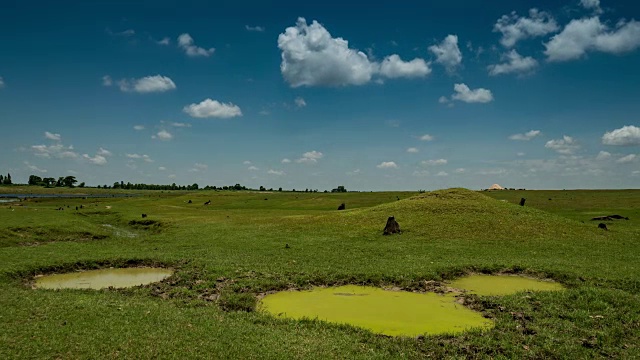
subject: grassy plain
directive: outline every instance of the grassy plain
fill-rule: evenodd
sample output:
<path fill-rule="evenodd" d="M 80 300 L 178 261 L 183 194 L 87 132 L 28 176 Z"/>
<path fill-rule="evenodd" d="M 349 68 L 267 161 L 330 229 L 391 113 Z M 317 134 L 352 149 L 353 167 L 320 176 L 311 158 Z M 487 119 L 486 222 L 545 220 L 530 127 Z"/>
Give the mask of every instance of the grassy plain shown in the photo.
<path fill-rule="evenodd" d="M 640 358 L 640 191 L 530 191 L 476 192 L 460 189 L 451 189 L 421 194 L 405 192 L 327 194 L 308 193 L 140 191 L 135 198 L 37 199 L 0 206 L 0 358 L 491 358 Z M 313 321 L 280 320 L 253 310 L 259 296 L 271 291 L 329 285 L 361 284 L 421 291 L 441 288 L 448 281 L 471 272 L 494 273 L 499 272 L 518 273 L 554 279 L 568 287 L 567 291 L 521 293 L 508 296 L 467 296 L 466 305 L 495 320 L 496 328 L 457 335 L 426 336 L 417 339 L 384 337 L 356 327 Z M 175 269 L 176 274 L 162 283 L 123 290 L 33 290 L 30 285 L 34 275 L 72 270 L 160 264 Z M 608 222 L 609 231 L 600 230 L 590 217 L 613 214 L 627 215 L 631 219 Z M 395 216 L 403 231 L 402 235 L 381 236 L 387 216 Z M 0 187 L 0 193 L 33 192 L 32 188 Z M 528 199 L 525 207 L 516 205 L 521 196 Z M 335 211 L 345 201 L 348 210 Z M 74 189 L 78 193 L 98 190 Z"/>

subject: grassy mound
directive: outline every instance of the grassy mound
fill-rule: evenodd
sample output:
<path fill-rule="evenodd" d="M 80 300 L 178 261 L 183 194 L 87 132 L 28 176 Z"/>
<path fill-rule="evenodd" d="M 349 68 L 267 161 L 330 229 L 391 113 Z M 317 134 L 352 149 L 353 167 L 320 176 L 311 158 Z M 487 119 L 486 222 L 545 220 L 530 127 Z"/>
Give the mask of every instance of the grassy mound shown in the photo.
<path fill-rule="evenodd" d="M 406 199 L 373 207 L 344 213 L 344 217 L 350 224 L 361 223 L 372 229 L 379 228 L 380 234 L 388 216 L 394 216 L 399 223 L 403 233 L 433 239 L 502 239 L 527 241 L 539 239 L 554 239 L 558 240 L 569 239 L 602 237 L 604 233 L 595 227 L 529 207 L 523 207 L 493 199 L 480 193 L 460 188 L 455 188 L 425 193 Z"/>

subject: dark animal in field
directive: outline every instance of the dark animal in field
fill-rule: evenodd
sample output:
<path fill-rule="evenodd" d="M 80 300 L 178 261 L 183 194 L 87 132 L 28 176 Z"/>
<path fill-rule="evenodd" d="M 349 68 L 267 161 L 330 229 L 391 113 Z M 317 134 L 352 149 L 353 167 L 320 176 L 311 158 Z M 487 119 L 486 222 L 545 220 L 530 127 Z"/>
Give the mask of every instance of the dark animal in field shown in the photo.
<path fill-rule="evenodd" d="M 340 205 L 339 206 L 337 210 L 345 210 L 346 206 L 345 207 L 345 203 L 343 203 Z"/>
<path fill-rule="evenodd" d="M 388 218 L 386 225 L 383 232 L 383 235 L 388 235 L 392 234 L 399 233 L 401 232 L 399 224 L 397 222 L 393 216 Z"/>
<path fill-rule="evenodd" d="M 608 230 L 607 226 L 605 226 L 607 225 L 603 223 L 599 223 L 598 226 L 599 229 Z"/>
<path fill-rule="evenodd" d="M 398 202 L 400 199 L 398 195 L 397 198 Z"/>
<path fill-rule="evenodd" d="M 522 206 L 526 205 L 525 204 L 526 199 L 525 198 L 521 198 L 519 205 Z"/>
<path fill-rule="evenodd" d="M 142 217 L 143 218 L 147 218 L 147 214 L 144 214 L 143 212 Z"/>
<path fill-rule="evenodd" d="M 78 206 L 76 206 L 75 208 L 76 212 L 78 210 Z"/>
<path fill-rule="evenodd" d="M 594 217 L 590 220 L 595 221 L 606 221 L 619 220 L 623 219 L 625 220 L 629 220 L 629 218 L 628 217 L 624 217 L 620 215 L 617 215 L 613 214 L 615 215 L 602 216 Z"/>
<path fill-rule="evenodd" d="M 211 200 L 208 200 L 208 201 L 203 204 L 205 205 L 210 205 L 211 204 Z"/>
<path fill-rule="evenodd" d="M 285 245 L 285 249 L 289 249 L 290 247 L 288 243 Z"/>
<path fill-rule="evenodd" d="M 192 200 L 188 200 L 188 204 L 192 204 Z"/>

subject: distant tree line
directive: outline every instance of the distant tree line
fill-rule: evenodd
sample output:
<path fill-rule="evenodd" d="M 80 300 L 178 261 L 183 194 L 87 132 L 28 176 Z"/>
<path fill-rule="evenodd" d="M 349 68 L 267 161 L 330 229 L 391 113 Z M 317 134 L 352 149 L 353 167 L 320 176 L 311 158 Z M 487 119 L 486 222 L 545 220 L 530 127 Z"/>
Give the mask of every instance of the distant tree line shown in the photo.
<path fill-rule="evenodd" d="M 58 177 L 58 179 L 51 177 L 42 178 L 38 176 L 34 175 L 29 175 L 28 185 L 36 185 L 48 187 L 68 187 L 73 188 L 78 181 L 75 176 Z M 85 187 L 85 183 L 81 182 L 77 187 Z"/>
<path fill-rule="evenodd" d="M 12 181 L 10 173 L 7 173 L 7 176 L 0 175 L 0 185 L 11 185 L 12 183 Z"/>
<path fill-rule="evenodd" d="M 155 184 L 135 183 L 120 181 L 115 182 L 111 185 L 98 185 L 97 188 L 108 189 L 137 190 L 212 190 L 221 191 L 225 190 L 236 191 L 246 190 L 275 191 L 282 192 L 284 188 L 280 187 L 276 190 L 262 186 L 257 189 L 248 188 L 240 184 L 225 186 L 212 186 L 208 185 L 202 188 L 196 183 L 189 185 L 177 185 L 175 182 L 169 185 Z M 68 187 L 73 188 L 78 181 L 75 176 L 58 177 L 57 179 L 50 177 L 42 178 L 36 175 L 30 175 L 28 184 L 33 185 L 49 187 Z M 8 173 L 7 176 L 0 175 L 0 184 L 11 184 L 11 177 Z M 331 192 L 347 192 L 346 188 L 341 185 L 336 188 L 331 190 Z M 317 193 L 319 189 L 312 189 L 308 188 L 303 191 L 309 193 Z M 85 188 L 85 182 L 80 182 L 77 187 Z M 297 192 L 296 189 L 292 189 L 291 192 Z M 330 191 L 324 190 L 325 194 Z"/>

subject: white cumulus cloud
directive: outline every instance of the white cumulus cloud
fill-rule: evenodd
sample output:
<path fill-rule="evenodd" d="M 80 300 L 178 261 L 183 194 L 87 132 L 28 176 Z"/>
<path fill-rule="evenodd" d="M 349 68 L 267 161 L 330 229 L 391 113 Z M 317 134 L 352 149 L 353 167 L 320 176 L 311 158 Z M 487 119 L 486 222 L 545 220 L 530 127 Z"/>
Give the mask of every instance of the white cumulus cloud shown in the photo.
<path fill-rule="evenodd" d="M 610 158 L 611 158 L 611 153 L 604 151 L 600 151 L 598 155 L 596 156 L 596 160 L 606 160 Z"/>
<path fill-rule="evenodd" d="M 324 156 L 322 152 L 317 151 L 313 150 L 314 151 L 307 152 L 302 155 L 303 156 L 295 161 L 298 163 L 304 163 L 311 164 L 315 163 Z"/>
<path fill-rule="evenodd" d="M 45 133 L 45 138 L 56 141 L 60 141 L 61 139 L 61 135 L 56 133 L 52 133 L 47 131 Z"/>
<path fill-rule="evenodd" d="M 468 103 L 487 103 L 493 101 L 493 96 L 490 90 L 482 88 L 471 90 L 466 84 L 463 83 L 459 84 L 455 84 L 454 89 L 455 93 L 450 97 L 454 100 L 462 101 Z"/>
<path fill-rule="evenodd" d="M 448 173 L 444 171 L 441 171 L 437 173 L 436 176 L 438 176 L 442 177 L 450 175 Z"/>
<path fill-rule="evenodd" d="M 527 132 L 522 134 L 523 133 L 514 134 L 510 136 L 509 137 L 510 140 L 524 141 L 528 141 L 540 135 L 541 135 L 541 131 L 537 130 L 531 130 Z"/>
<path fill-rule="evenodd" d="M 560 154 L 565 155 L 571 155 L 575 153 L 580 147 L 576 140 L 569 136 L 564 135 L 562 139 L 556 139 L 548 141 L 545 145 L 545 147 L 553 150 Z"/>
<path fill-rule="evenodd" d="M 285 172 L 280 170 L 276 170 L 270 169 L 267 173 L 271 175 L 274 175 L 281 176 L 285 175 Z"/>
<path fill-rule="evenodd" d="M 308 86 L 333 86 L 362 85 L 370 82 L 375 75 L 383 76 L 388 78 L 411 77 L 423 77 L 432 71 L 423 59 L 414 59 L 410 61 L 404 61 L 397 55 L 391 55 L 386 57 L 381 64 L 371 60 L 364 52 L 349 47 L 349 42 L 341 37 L 334 38 L 327 29 L 315 20 L 309 25 L 304 18 L 298 18 L 296 26 L 288 27 L 278 38 L 278 46 L 281 51 L 281 64 L 280 69 L 284 80 L 293 87 Z"/>
<path fill-rule="evenodd" d="M 422 135 L 419 139 L 422 141 L 431 141 L 435 138 L 431 135 L 429 134 L 426 134 Z"/>
<path fill-rule="evenodd" d="M 285 158 L 281 160 L 282 161 L 280 162 L 284 164 L 291 163 L 291 160 L 287 158 Z"/>
<path fill-rule="evenodd" d="M 297 107 L 303 107 L 307 106 L 307 104 L 305 100 L 301 97 L 297 97 L 294 101 Z"/>
<path fill-rule="evenodd" d="M 93 157 L 92 157 L 87 154 L 83 154 L 83 156 L 82 157 L 88 161 L 90 163 L 96 165 L 104 165 L 107 163 L 107 159 L 104 156 L 100 155 L 96 155 Z"/>
<path fill-rule="evenodd" d="M 266 29 L 262 26 L 253 26 L 245 25 L 245 29 L 248 31 L 259 32 L 264 32 L 265 30 Z"/>
<path fill-rule="evenodd" d="M 47 170 L 45 169 L 38 168 L 37 166 L 33 165 L 26 161 L 24 163 L 29 170 L 42 173 L 47 173 Z"/>
<path fill-rule="evenodd" d="M 600 0 L 580 0 L 580 4 L 586 9 L 593 10 L 598 14 L 602 12 L 602 10 L 600 6 Z"/>
<path fill-rule="evenodd" d="M 73 146 L 66 146 L 61 143 L 57 143 L 49 146 L 45 145 L 35 145 L 31 146 L 32 151 L 33 151 L 35 156 L 46 158 L 56 158 L 60 159 L 67 158 L 77 158 L 78 154 L 72 150 L 74 150 Z"/>
<path fill-rule="evenodd" d="M 383 162 L 377 165 L 376 167 L 380 169 L 394 169 L 398 168 L 397 164 L 395 162 L 391 161 L 389 162 Z"/>
<path fill-rule="evenodd" d="M 249 166 L 247 169 L 250 171 L 257 171 L 260 169 L 254 166 Z"/>
<path fill-rule="evenodd" d="M 514 49 L 500 57 L 503 63 L 491 65 L 487 67 L 490 75 L 494 76 L 502 74 L 516 73 L 523 74 L 531 73 L 538 65 L 538 61 L 530 57 L 523 57 Z"/>
<path fill-rule="evenodd" d="M 113 85 L 113 81 L 111 77 L 108 75 L 104 75 L 102 78 L 102 82 L 103 86 L 104 86 L 108 87 Z"/>
<path fill-rule="evenodd" d="M 192 172 L 200 172 L 205 171 L 208 169 L 208 165 L 206 164 L 199 163 L 195 163 L 193 167 L 187 171 Z"/>
<path fill-rule="evenodd" d="M 633 162 L 637 159 L 637 155 L 635 154 L 630 154 L 625 156 L 624 156 L 616 160 L 616 163 L 628 163 Z"/>
<path fill-rule="evenodd" d="M 428 48 L 436 57 L 436 62 L 444 66 L 449 72 L 453 72 L 462 62 L 462 54 L 458 46 L 458 39 L 457 35 L 448 35 L 441 43 L 437 45 L 433 45 Z"/>
<path fill-rule="evenodd" d="M 191 57 L 197 57 L 199 56 L 208 57 L 214 53 L 215 49 L 211 48 L 207 49 L 194 45 L 194 39 L 187 33 L 182 33 L 178 38 L 178 46 L 185 51 L 186 54 Z"/>
<path fill-rule="evenodd" d="M 132 128 L 137 131 L 143 130 L 146 128 L 142 125 L 136 125 Z"/>
<path fill-rule="evenodd" d="M 298 18 L 296 26 L 286 28 L 284 33 L 280 34 L 278 38 L 278 46 L 282 53 L 281 71 L 284 78 L 292 87 L 307 86 L 330 86 L 361 85 L 369 82 L 376 69 L 375 64 L 371 63 L 365 53 L 349 48 L 348 41 L 341 38 L 333 38 L 329 32 L 319 23 L 314 20 L 309 26 L 304 18 Z"/>
<path fill-rule="evenodd" d="M 112 154 L 111 152 L 101 147 L 100 147 L 97 153 L 98 155 L 105 156 L 111 156 Z"/>
<path fill-rule="evenodd" d="M 184 107 L 183 111 L 192 117 L 199 118 L 230 118 L 239 116 L 243 116 L 240 107 L 231 103 L 223 103 L 208 98 L 197 104 L 191 104 Z"/>
<path fill-rule="evenodd" d="M 430 74 L 431 70 L 428 65 L 423 59 L 417 58 L 410 61 L 403 61 L 398 55 L 394 54 L 389 56 L 385 57 L 380 66 L 380 74 L 388 78 L 399 78 L 403 77 L 408 78 L 419 77 L 423 77 Z"/>
<path fill-rule="evenodd" d="M 624 126 L 623 127 L 604 134 L 602 138 L 602 143 L 606 145 L 628 146 L 631 145 L 640 145 L 640 128 L 632 125 Z"/>
<path fill-rule="evenodd" d="M 117 82 L 121 91 L 126 92 L 148 93 L 157 92 L 165 92 L 171 90 L 176 89 L 175 83 L 168 77 L 160 75 L 156 75 L 152 76 L 149 76 L 138 79 L 123 79 Z"/>
<path fill-rule="evenodd" d="M 411 147 L 407 149 L 406 152 L 409 153 L 418 153 L 419 151 L 418 149 L 414 147 Z"/>
<path fill-rule="evenodd" d="M 448 163 L 449 162 L 445 159 L 434 159 L 430 160 L 426 160 L 421 162 L 422 165 L 427 166 L 433 166 L 444 165 Z"/>
<path fill-rule="evenodd" d="M 640 22 L 633 20 L 626 22 L 623 19 L 616 24 L 615 29 L 611 29 L 600 21 L 599 17 L 595 16 L 590 18 L 574 19 L 566 25 L 562 32 L 552 37 L 550 41 L 545 44 L 546 50 L 544 51 L 548 61 L 567 61 L 582 58 L 588 51 L 598 51 L 607 53 L 618 54 L 632 51 L 640 47 Z"/>
<path fill-rule="evenodd" d="M 553 17 L 545 12 L 533 8 L 529 10 L 529 17 L 519 17 L 515 11 L 508 15 L 503 15 L 494 26 L 493 31 L 503 33 L 500 42 L 503 46 L 510 48 L 514 46 L 519 41 L 524 39 L 538 37 L 559 31 L 558 25 Z"/>
<path fill-rule="evenodd" d="M 152 136 L 152 138 L 156 138 L 163 141 L 168 141 L 172 139 L 173 137 L 173 135 L 167 131 L 165 130 L 160 130 L 156 135 Z"/>
<path fill-rule="evenodd" d="M 0 88 L 2 88 L 6 85 L 5 84 L 4 80 L 2 76 L 0 76 Z"/>

